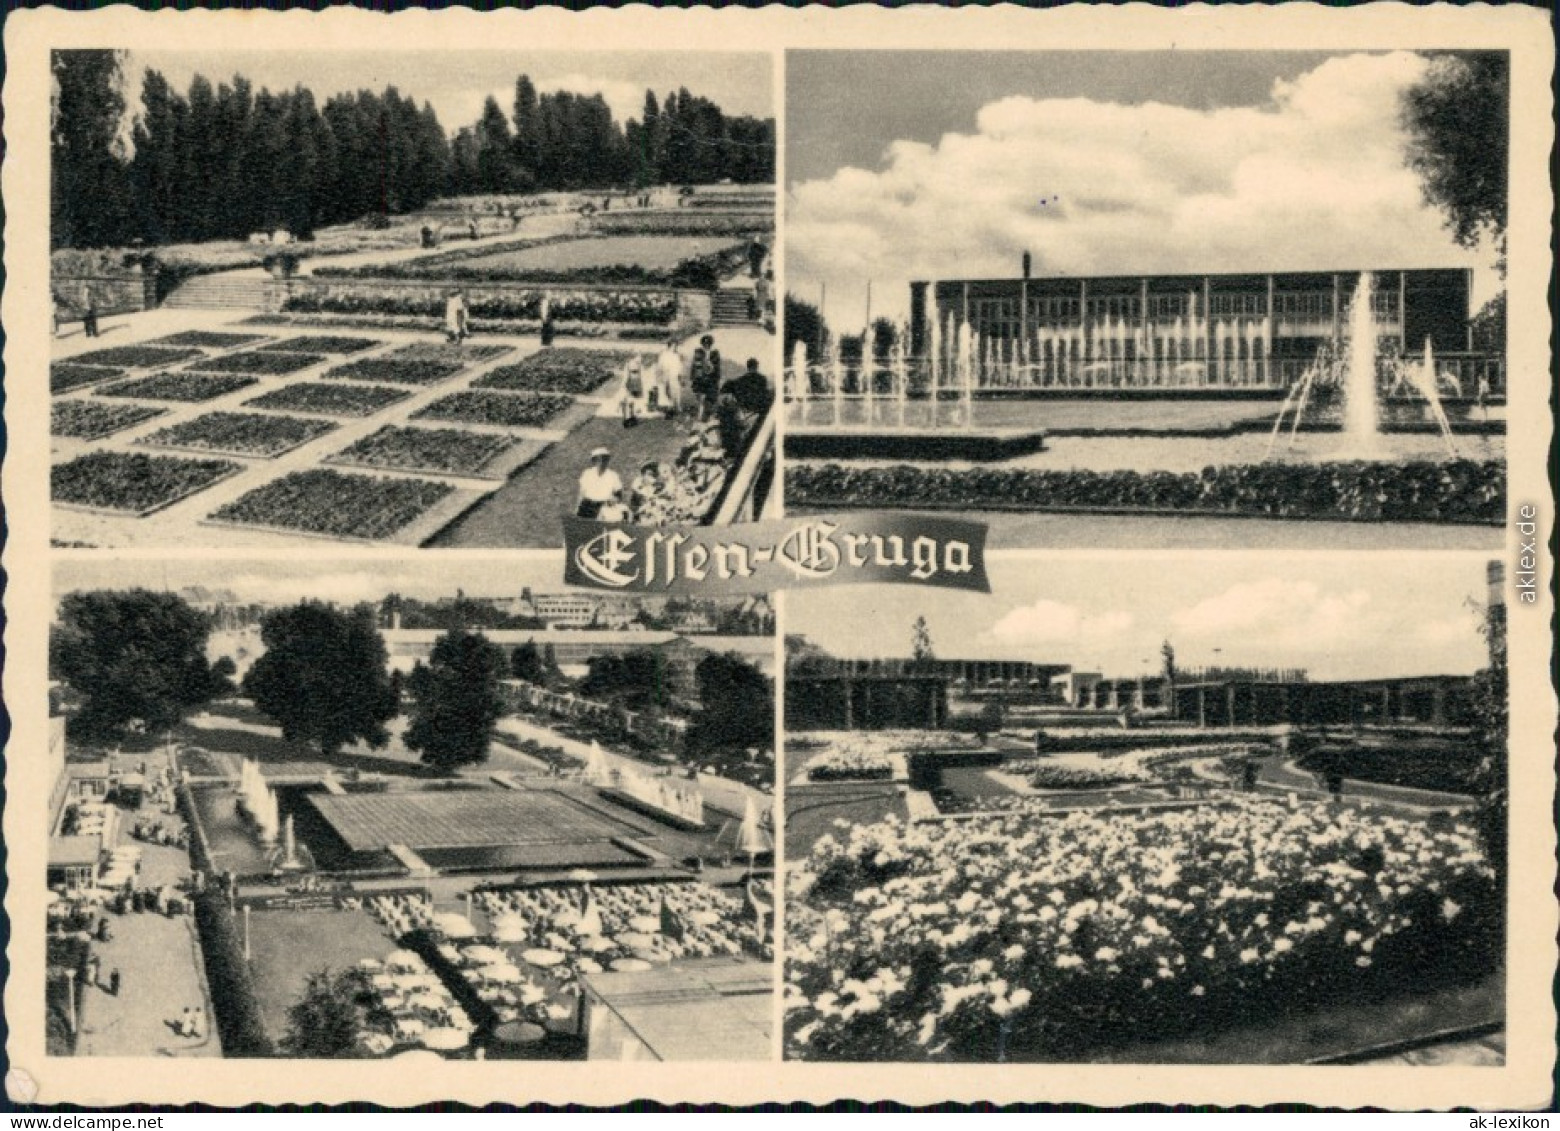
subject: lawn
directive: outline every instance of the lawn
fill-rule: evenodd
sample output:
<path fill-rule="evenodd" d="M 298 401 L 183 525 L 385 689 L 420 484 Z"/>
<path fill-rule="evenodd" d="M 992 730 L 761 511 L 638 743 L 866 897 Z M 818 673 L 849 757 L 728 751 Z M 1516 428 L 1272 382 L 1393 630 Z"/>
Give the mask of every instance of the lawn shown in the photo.
<path fill-rule="evenodd" d="M 384 959 L 396 946 L 367 911 L 310 910 L 306 911 L 264 910 L 249 913 L 251 971 L 266 1033 L 278 1042 L 286 1032 L 288 1011 L 299 1000 L 309 975 L 323 969 L 341 971 L 368 957 Z"/>

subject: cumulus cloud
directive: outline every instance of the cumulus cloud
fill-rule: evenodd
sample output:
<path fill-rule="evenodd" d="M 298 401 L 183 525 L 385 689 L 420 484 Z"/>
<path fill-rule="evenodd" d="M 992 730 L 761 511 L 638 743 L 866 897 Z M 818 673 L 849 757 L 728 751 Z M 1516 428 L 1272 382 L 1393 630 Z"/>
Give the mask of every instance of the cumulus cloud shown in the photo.
<path fill-rule="evenodd" d="M 909 279 L 1017 276 L 1021 252 L 1032 252 L 1037 274 L 1163 273 L 1473 265 L 1446 235 L 1440 214 L 1424 205 L 1418 178 L 1403 165 L 1398 95 L 1422 75 L 1426 61 L 1416 54 L 1400 53 L 1334 57 L 1294 80 L 1275 83 L 1268 105 L 1203 109 L 1157 103 L 1123 105 L 1084 99 L 1003 98 L 980 109 L 973 134 L 946 134 L 934 145 L 899 140 L 888 146 L 879 171 L 849 168 L 793 188 L 788 205 L 788 271 L 804 296 L 810 279 L 828 282 L 831 313 L 857 308 L 857 290 L 873 279 L 874 308 L 904 313 Z"/>
<path fill-rule="evenodd" d="M 1171 622 L 1178 633 L 1191 638 L 1258 638 L 1267 643 L 1330 649 L 1345 641 L 1353 643 L 1360 634 L 1373 632 L 1371 596 L 1364 588 L 1334 593 L 1309 580 L 1268 578 L 1236 584 L 1216 595 L 1172 615 Z"/>
<path fill-rule="evenodd" d="M 991 636 L 1005 644 L 1069 642 L 1090 643 L 1119 636 L 1132 627 L 1133 619 L 1130 614 L 1119 611 L 1088 613 L 1072 605 L 1047 599 L 1042 599 L 1032 604 L 1008 611 L 991 629 Z"/>

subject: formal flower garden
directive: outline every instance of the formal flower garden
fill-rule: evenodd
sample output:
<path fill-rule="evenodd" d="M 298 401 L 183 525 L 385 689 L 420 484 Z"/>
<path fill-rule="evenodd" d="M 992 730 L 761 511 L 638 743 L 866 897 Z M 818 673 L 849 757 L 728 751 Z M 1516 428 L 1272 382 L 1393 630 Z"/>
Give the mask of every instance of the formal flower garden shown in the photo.
<path fill-rule="evenodd" d="M 360 417 L 369 415 L 408 396 L 408 390 L 383 386 L 305 382 L 284 387 L 247 401 L 245 405 L 256 408 L 343 417 Z"/>
<path fill-rule="evenodd" d="M 622 373 L 632 355 L 621 351 L 601 349 L 544 349 L 515 364 L 499 367 L 476 381 L 474 387 L 505 390 L 583 395 L 593 392 Z"/>
<path fill-rule="evenodd" d="M 204 372 L 256 374 L 262 376 L 278 376 L 297 372 L 323 362 L 325 358 L 323 354 L 268 350 L 251 350 L 205 360 L 188 368 Z"/>
<path fill-rule="evenodd" d="M 886 750 L 861 742 L 843 741 L 828 748 L 820 755 L 811 760 L 806 768 L 809 781 L 821 782 L 834 781 L 868 781 L 889 780 L 893 774 L 893 763 Z"/>
<path fill-rule="evenodd" d="M 96 383 L 125 376 L 125 370 L 111 367 L 80 365 L 70 362 L 57 362 L 50 365 L 50 392 L 54 394 L 64 393 Z"/>
<path fill-rule="evenodd" d="M 230 394 L 258 383 L 254 377 L 238 375 L 203 375 L 186 372 L 173 372 L 153 375 L 96 389 L 94 394 L 99 396 L 187 402 L 201 402 Z"/>
<path fill-rule="evenodd" d="M 1342 461 L 1319 464 L 1266 464 L 1207 467 L 1200 473 L 1122 471 L 965 469 L 908 466 L 852 467 L 835 464 L 791 464 L 785 474 L 788 507 L 822 509 L 838 508 L 911 507 L 975 511 L 1074 510 L 1113 510 L 1250 515 L 1284 518 L 1498 524 L 1504 516 L 1507 474 L 1503 462 L 1460 459 L 1441 462 L 1380 463 L 1369 461 Z"/>
<path fill-rule="evenodd" d="M 428 419 L 509 427 L 542 427 L 574 403 L 571 397 L 548 394 L 533 395 L 479 391 L 463 391 L 444 397 L 414 414 L 414 419 Z"/>
<path fill-rule="evenodd" d="M 1126 765 L 1111 770 L 1060 765 L 1041 759 L 1020 759 L 1003 765 L 1004 772 L 1022 775 L 1032 788 L 1043 790 L 1075 790 L 1102 789 L 1150 780 L 1150 774 Z"/>
<path fill-rule="evenodd" d="M 274 457 L 328 433 L 337 428 L 334 423 L 322 420 L 248 413 L 215 412 L 163 428 L 136 441 L 145 446 L 189 449 L 246 456 Z"/>
<path fill-rule="evenodd" d="M 440 343 L 414 343 L 380 357 L 362 359 L 327 371 L 325 377 L 363 381 L 378 381 L 419 386 L 437 383 L 453 376 L 464 369 L 509 352 L 509 346 L 447 345 Z"/>
<path fill-rule="evenodd" d="M 88 401 L 68 400 L 55 402 L 51 407 L 51 435 L 79 439 L 93 439 L 112 434 L 163 414 L 167 410 L 150 406 L 101 404 Z"/>
<path fill-rule="evenodd" d="M 1208 1036 L 1261 1018 L 1474 981 L 1498 968 L 1502 951 L 1499 886 L 1472 830 L 1466 825 L 1312 803 L 1233 797 L 1223 802 L 1148 813 L 1072 812 L 1065 816 L 998 815 L 908 824 L 892 818 L 819 841 L 806 863 L 790 873 L 785 1047 L 792 1058 L 837 1060 L 1078 1060 L 1154 1039 Z"/>
<path fill-rule="evenodd" d="M 380 540 L 391 537 L 453 491 L 449 484 L 406 478 L 383 478 L 317 469 L 287 475 L 249 492 L 218 510 L 210 517 L 218 521 L 354 539 Z"/>
<path fill-rule="evenodd" d="M 510 437 L 494 433 L 476 433 L 451 429 L 433 429 L 387 426 L 351 445 L 333 457 L 331 461 L 389 470 L 427 472 L 452 475 L 477 476 L 499 455 L 515 443 Z"/>
<path fill-rule="evenodd" d="M 130 453 L 103 451 L 89 453 L 51 469 L 51 496 L 58 504 L 139 514 L 149 513 L 203 489 L 240 470 L 240 464 L 221 460 L 195 460 Z"/>

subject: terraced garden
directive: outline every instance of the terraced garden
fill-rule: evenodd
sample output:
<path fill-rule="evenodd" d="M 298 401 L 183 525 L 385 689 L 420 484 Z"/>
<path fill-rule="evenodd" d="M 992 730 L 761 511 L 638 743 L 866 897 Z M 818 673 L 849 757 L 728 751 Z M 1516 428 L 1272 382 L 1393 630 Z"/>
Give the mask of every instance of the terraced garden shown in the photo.
<path fill-rule="evenodd" d="M 448 484 L 408 478 L 375 477 L 318 469 L 290 474 L 254 490 L 217 510 L 211 517 L 220 522 L 292 530 L 341 538 L 380 540 L 393 536 L 455 490 Z"/>
<path fill-rule="evenodd" d="M 338 425 L 323 420 L 252 413 L 214 412 L 159 430 L 137 441 L 144 446 L 188 449 L 246 456 L 274 457 L 333 431 Z"/>

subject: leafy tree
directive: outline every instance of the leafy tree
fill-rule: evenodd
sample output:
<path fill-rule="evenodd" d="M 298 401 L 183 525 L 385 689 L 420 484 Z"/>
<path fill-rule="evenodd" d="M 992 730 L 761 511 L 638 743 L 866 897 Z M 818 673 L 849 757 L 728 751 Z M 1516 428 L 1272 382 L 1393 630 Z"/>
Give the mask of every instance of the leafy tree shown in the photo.
<path fill-rule="evenodd" d="M 827 327 L 817 307 L 789 294 L 784 297 L 784 358 L 788 365 L 791 359 L 796 341 L 803 342 L 809 363 L 815 364 L 821 361 L 828 332 Z"/>
<path fill-rule="evenodd" d="M 920 664 L 933 660 L 935 655 L 928 624 L 924 616 L 918 616 L 912 626 L 911 658 L 915 663 Z"/>
<path fill-rule="evenodd" d="M 890 358 L 899 335 L 899 328 L 893 321 L 885 317 L 879 317 L 873 321 L 871 328 L 871 347 L 873 360 L 885 362 Z"/>
<path fill-rule="evenodd" d="M 686 744 L 689 752 L 696 755 L 720 749 L 771 748 L 774 741 L 774 701 L 771 683 L 756 666 L 734 654 L 710 654 L 700 661 L 695 670 L 700 705 L 687 734 Z"/>
<path fill-rule="evenodd" d="M 224 692 L 226 670 L 214 672 L 204 653 L 210 630 L 209 619 L 176 595 L 137 589 L 125 591 L 97 591 L 69 594 L 63 599 L 50 639 L 50 673 L 70 686 L 82 698 L 82 709 L 69 721 L 72 731 L 86 738 L 107 739 L 121 736 L 129 725 L 138 722 L 153 732 L 169 730 L 190 711 Z"/>
<path fill-rule="evenodd" d="M 417 664 L 407 682 L 414 704 L 405 742 L 410 749 L 419 751 L 425 764 L 445 769 L 478 763 L 487 759 L 494 727 L 502 712 L 498 683 L 508 674 L 502 650 L 480 634 L 457 628 L 446 633 L 436 641 L 427 666 Z"/>
<path fill-rule="evenodd" d="M 541 651 L 533 641 L 527 641 L 514 649 L 511 655 L 511 671 L 513 678 L 545 686 L 548 674 Z"/>
<path fill-rule="evenodd" d="M 1473 317 L 1470 326 L 1471 345 L 1474 350 L 1504 354 L 1506 350 L 1506 294 L 1504 289 L 1490 298 Z"/>
<path fill-rule="evenodd" d="M 385 724 L 397 714 L 398 704 L 387 670 L 387 651 L 374 623 L 374 610 L 366 604 L 347 613 L 314 600 L 268 613 L 260 623 L 265 652 L 250 669 L 242 685 L 258 709 L 278 722 L 287 740 L 315 743 L 324 754 L 333 754 L 348 742 L 363 741 L 377 749 L 389 741 Z"/>
<path fill-rule="evenodd" d="M 52 53 L 51 142 L 51 237 L 54 246 L 93 247 L 122 243 L 129 223 L 128 182 L 122 126 L 128 109 L 123 92 L 126 52 L 111 50 L 67 50 Z"/>
<path fill-rule="evenodd" d="M 347 972 L 333 974 L 328 968 L 309 974 L 301 997 L 288 1011 L 287 1029 L 281 1041 L 282 1051 L 293 1057 L 311 1059 L 335 1059 L 355 1055 L 359 1025 L 356 988 L 352 975 Z"/>
<path fill-rule="evenodd" d="M 1508 52 L 1439 52 L 1431 54 L 1424 78 L 1402 94 L 1401 120 L 1408 137 L 1406 162 L 1420 177 L 1426 202 L 1444 212 L 1447 226 L 1458 244 L 1472 249 L 1487 235 L 1494 240 L 1504 261 L 1508 200 L 1507 171 L 1509 148 L 1510 89 Z"/>
<path fill-rule="evenodd" d="M 667 658 L 658 649 L 637 649 L 618 655 L 603 655 L 592 657 L 588 663 L 588 672 L 578 687 L 581 695 L 635 710 L 664 710 L 673 704 L 673 682 Z"/>

